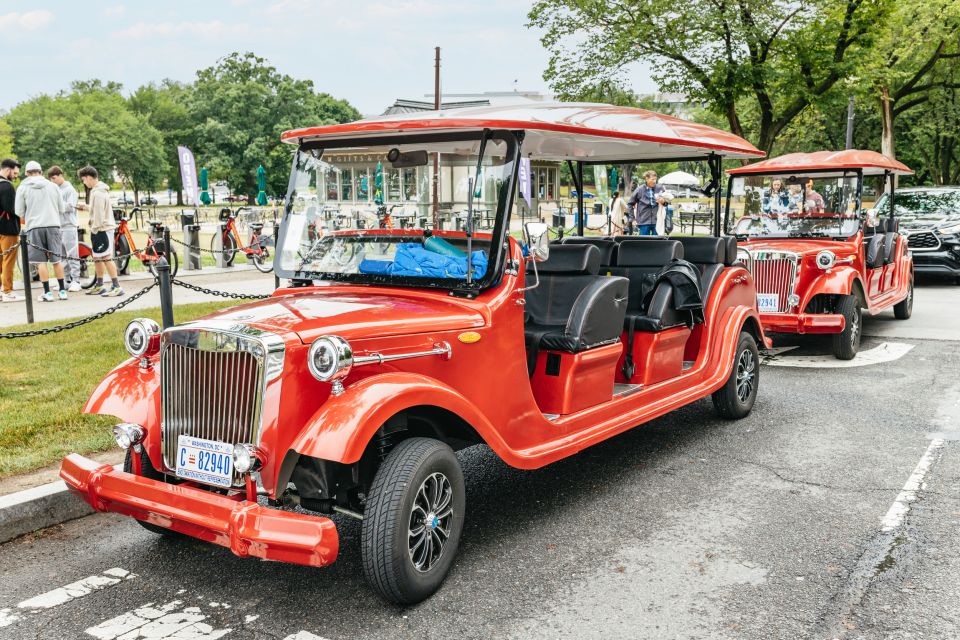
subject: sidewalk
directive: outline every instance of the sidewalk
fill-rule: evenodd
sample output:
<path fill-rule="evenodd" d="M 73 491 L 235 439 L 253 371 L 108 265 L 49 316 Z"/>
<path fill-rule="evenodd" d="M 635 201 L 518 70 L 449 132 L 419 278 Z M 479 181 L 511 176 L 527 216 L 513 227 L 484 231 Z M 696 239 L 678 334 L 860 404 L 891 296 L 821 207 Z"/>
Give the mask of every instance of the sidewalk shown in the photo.
<path fill-rule="evenodd" d="M 40 302 L 35 299 L 42 290 L 38 284 L 33 290 L 34 302 L 34 317 L 37 322 L 64 320 L 83 317 L 113 306 L 149 284 L 152 278 L 148 273 L 120 277 L 126 296 L 117 298 L 102 298 L 98 296 L 88 296 L 83 292 L 71 293 L 69 300 L 50 303 Z M 232 268 L 208 268 L 198 271 L 181 270 L 176 277 L 192 284 L 232 293 L 267 294 L 274 292 L 274 273 L 262 274 L 251 265 L 239 265 Z M 26 323 L 26 301 L 12 303 L 0 303 L 0 327 L 7 327 Z M 210 301 L 218 298 L 175 286 L 173 290 L 174 305 Z M 125 308 L 139 309 L 159 306 L 159 291 L 155 289 Z"/>

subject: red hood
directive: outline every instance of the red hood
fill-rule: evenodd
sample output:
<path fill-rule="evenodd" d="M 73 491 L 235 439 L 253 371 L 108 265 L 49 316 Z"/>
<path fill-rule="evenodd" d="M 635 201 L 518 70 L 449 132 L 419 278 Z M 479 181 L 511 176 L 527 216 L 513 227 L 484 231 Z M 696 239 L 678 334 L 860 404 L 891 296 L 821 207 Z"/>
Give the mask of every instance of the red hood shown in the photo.
<path fill-rule="evenodd" d="M 804 255 L 814 255 L 820 251 L 827 249 L 839 254 L 844 254 L 855 251 L 856 243 L 813 238 L 805 239 L 783 238 L 758 238 L 746 241 L 742 241 L 737 244 L 741 247 L 753 251 L 759 250 L 782 251 L 789 251 Z"/>
<path fill-rule="evenodd" d="M 466 305 L 450 299 L 427 293 L 402 290 L 396 292 L 345 290 L 341 289 L 336 291 L 316 291 L 278 296 L 231 308 L 206 317 L 210 319 L 230 321 L 256 326 L 274 332 L 295 332 L 305 344 L 322 335 L 333 334 L 349 339 L 358 339 L 455 330 L 481 327 L 484 323 L 482 315 Z"/>

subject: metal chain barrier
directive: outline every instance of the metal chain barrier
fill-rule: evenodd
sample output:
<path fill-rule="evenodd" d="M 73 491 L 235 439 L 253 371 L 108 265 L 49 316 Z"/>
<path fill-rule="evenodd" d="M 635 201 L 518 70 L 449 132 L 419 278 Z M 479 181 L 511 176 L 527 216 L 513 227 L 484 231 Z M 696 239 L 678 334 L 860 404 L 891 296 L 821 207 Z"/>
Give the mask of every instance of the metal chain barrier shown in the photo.
<path fill-rule="evenodd" d="M 193 285 L 177 279 L 171 279 L 171 284 L 184 288 L 208 295 L 217 296 L 225 298 L 241 300 L 250 299 L 266 299 L 272 297 L 268 294 L 239 294 L 221 291 Z"/>
<path fill-rule="evenodd" d="M 198 246 L 192 247 L 188 244 L 180 240 L 171 237 L 170 240 L 174 243 L 188 248 L 192 250 L 197 250 L 203 253 L 211 254 L 215 255 L 233 253 L 238 252 L 242 252 L 248 249 L 263 248 L 263 244 L 250 245 L 243 247 L 237 247 L 229 249 L 214 250 L 210 249 L 206 249 Z M 271 237 L 267 234 L 261 234 L 260 238 Z"/>
<path fill-rule="evenodd" d="M 130 296 L 118 304 L 90 316 L 65 324 L 47 328 L 27 331 L 3 333 L 0 333 L 0 339 L 10 339 L 31 337 L 55 333 L 75 328 L 89 323 L 104 317 L 121 309 L 143 296 L 157 285 L 157 281 L 155 279 L 153 282 L 136 293 Z"/>
<path fill-rule="evenodd" d="M 4 251 L 0 252 L 0 258 L 4 257 L 17 250 L 20 245 L 20 244 L 19 240 L 17 243 L 11 246 L 11 247 Z"/>
<path fill-rule="evenodd" d="M 44 252 L 46 254 L 60 259 L 61 260 L 82 262 L 87 258 L 73 257 L 65 256 L 41 246 L 36 245 L 28 241 L 24 241 L 29 246 Z M 139 254 L 144 252 L 146 249 L 138 249 L 126 254 L 116 255 L 112 256 L 108 259 L 117 260 L 128 257 L 135 257 Z M 90 260 L 97 260 L 91 256 L 90 256 Z"/>

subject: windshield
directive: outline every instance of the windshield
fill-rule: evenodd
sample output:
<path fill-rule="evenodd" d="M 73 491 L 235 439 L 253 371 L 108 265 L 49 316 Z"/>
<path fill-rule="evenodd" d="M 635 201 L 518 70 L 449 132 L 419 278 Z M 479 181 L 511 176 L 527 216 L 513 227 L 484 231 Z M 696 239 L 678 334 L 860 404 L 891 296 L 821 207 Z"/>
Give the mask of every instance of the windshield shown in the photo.
<path fill-rule="evenodd" d="M 327 148 L 305 144 L 298 151 L 294 164 L 276 260 L 280 276 L 310 280 L 339 280 L 385 284 L 451 287 L 479 287 L 491 282 L 501 243 L 491 241 L 503 233 L 509 208 L 504 205 L 512 197 L 516 142 L 511 134 L 487 134 L 464 132 L 461 139 L 447 136 L 402 136 L 367 145 L 339 141 L 328 143 Z"/>
<path fill-rule="evenodd" d="M 726 231 L 732 235 L 755 237 L 846 237 L 856 234 L 860 226 L 858 184 L 858 176 L 849 174 L 825 177 L 821 175 L 758 175 L 732 178 L 727 206 Z"/>
<path fill-rule="evenodd" d="M 894 203 L 894 215 L 908 220 L 913 219 L 926 219 L 939 220 L 954 217 L 960 217 L 960 189 L 954 190 L 908 191 L 897 191 Z M 884 193 L 874 206 L 882 215 L 886 215 L 889 209 L 889 194 Z"/>

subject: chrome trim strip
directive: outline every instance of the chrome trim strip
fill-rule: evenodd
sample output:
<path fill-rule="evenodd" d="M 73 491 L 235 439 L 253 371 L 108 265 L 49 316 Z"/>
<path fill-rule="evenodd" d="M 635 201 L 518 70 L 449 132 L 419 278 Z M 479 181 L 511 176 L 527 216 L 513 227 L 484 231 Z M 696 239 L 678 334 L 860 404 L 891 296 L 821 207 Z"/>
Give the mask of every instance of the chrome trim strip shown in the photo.
<path fill-rule="evenodd" d="M 444 342 L 435 343 L 433 350 L 398 354 L 388 354 L 386 355 L 376 352 L 365 355 L 353 357 L 353 366 L 359 366 L 373 364 L 382 364 L 386 362 L 404 359 L 428 356 L 438 355 L 444 360 L 449 360 L 452 356 L 452 349 L 449 343 L 444 341 Z"/>

